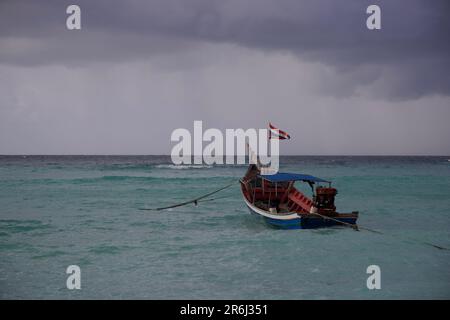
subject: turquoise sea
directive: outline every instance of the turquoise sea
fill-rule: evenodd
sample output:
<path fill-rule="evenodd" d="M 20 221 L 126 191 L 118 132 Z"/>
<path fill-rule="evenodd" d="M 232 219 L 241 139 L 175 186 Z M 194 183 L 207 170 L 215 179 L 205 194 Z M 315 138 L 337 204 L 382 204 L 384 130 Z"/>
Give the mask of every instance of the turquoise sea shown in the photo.
<path fill-rule="evenodd" d="M 130 299 L 397 299 L 405 298 L 450 299 L 450 251 L 438 249 L 424 243 L 432 243 L 450 249 L 450 157 L 353 157 L 335 156 L 281 157 L 281 170 L 310 174 L 332 180 L 338 191 L 337 206 L 340 211 L 360 211 L 359 224 L 384 233 L 358 232 L 342 227 L 313 230 L 278 230 L 267 226 L 257 217 L 250 215 L 242 200 L 237 182 L 246 170 L 246 166 L 174 166 L 167 156 L 0 156 L 0 298 L 63 299 L 99 298 Z M 190 199 L 226 185 L 235 180 L 235 186 L 213 196 L 216 200 L 159 212 L 138 210 L 139 208 L 164 206 Z M 77 264 L 81 269 L 81 290 L 67 290 L 66 285 L 66 267 Z M 366 285 L 368 265 L 378 265 L 381 269 L 381 290 L 369 290 Z"/>

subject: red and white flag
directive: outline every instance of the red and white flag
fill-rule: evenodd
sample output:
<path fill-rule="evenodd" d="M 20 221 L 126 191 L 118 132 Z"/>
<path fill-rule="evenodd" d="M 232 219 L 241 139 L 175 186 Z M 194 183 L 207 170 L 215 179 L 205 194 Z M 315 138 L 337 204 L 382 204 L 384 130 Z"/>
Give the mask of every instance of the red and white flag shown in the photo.
<path fill-rule="evenodd" d="M 269 122 L 269 139 L 278 139 L 282 140 L 286 139 L 290 139 L 290 135 L 286 132 L 279 129 L 274 126 Z"/>

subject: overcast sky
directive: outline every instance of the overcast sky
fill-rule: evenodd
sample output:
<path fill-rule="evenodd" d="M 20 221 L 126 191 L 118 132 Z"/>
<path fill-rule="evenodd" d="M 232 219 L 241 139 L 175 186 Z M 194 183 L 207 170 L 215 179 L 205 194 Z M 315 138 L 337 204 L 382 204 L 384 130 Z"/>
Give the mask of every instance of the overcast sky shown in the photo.
<path fill-rule="evenodd" d="M 169 142 L 171 133 L 176 128 L 192 128 L 194 120 L 204 120 L 204 128 L 266 128 L 268 120 L 292 135 L 292 140 L 281 143 L 282 154 L 389 154 L 450 155 L 450 1 L 308 0 L 181 0 L 103 1 L 99 0 L 45 1 L 0 0 L 0 154 L 169 154 L 174 143 Z M 66 27 L 66 9 L 69 4 L 78 4 L 81 8 L 82 30 L 69 31 Z M 377 3 L 381 8 L 382 29 L 374 32 L 366 28 L 366 7 Z"/>

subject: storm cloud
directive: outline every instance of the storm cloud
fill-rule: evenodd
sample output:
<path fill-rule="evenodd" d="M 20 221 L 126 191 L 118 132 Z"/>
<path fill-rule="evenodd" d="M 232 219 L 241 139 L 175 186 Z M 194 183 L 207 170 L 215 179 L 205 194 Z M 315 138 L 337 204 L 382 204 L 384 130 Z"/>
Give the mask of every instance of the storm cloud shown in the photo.
<path fill-rule="evenodd" d="M 52 1 L 3 1 L 0 6 L 0 153 L 168 153 L 170 142 L 149 141 L 149 137 L 156 135 L 169 137 L 173 128 L 191 126 L 194 119 L 206 120 L 209 127 L 263 127 L 269 119 L 298 136 L 301 142 L 287 147 L 287 153 L 340 154 L 435 154 L 450 153 L 450 143 L 438 137 L 450 136 L 446 119 L 450 119 L 450 40 L 450 21 L 447 17 L 450 7 L 448 1 L 412 1 L 254 0 Z M 66 30 L 66 7 L 75 2 L 82 10 L 82 30 Z M 382 29 L 375 31 L 366 29 L 366 7 L 377 3 L 382 9 Z M 302 139 L 313 132 L 315 138 Z"/>

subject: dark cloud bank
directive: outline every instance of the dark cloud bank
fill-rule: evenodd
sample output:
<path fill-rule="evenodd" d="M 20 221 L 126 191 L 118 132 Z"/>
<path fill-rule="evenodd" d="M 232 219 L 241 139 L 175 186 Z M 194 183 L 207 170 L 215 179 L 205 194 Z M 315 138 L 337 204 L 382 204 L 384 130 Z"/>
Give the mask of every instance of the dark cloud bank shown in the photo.
<path fill-rule="evenodd" d="M 390 84 L 378 93 L 393 98 L 413 98 L 435 93 L 447 95 L 450 91 L 450 61 L 449 48 L 450 20 L 447 16 L 450 8 L 449 1 L 390 1 L 281 0 L 277 1 L 259 0 L 202 0 L 104 1 L 75 1 L 82 7 L 83 21 L 83 30 L 77 34 L 69 33 L 63 29 L 65 17 L 64 8 L 72 2 L 62 1 L 11 1 L 2 1 L 0 15 L 0 35 L 7 43 L 0 54 L 0 62 L 4 64 L 32 65 L 62 63 L 67 64 L 79 64 L 106 61 L 124 61 L 147 58 L 152 55 L 183 50 L 199 41 L 232 43 L 265 51 L 277 50 L 291 52 L 301 58 L 330 65 L 343 72 L 359 68 L 383 69 L 378 74 L 388 73 Z M 382 31 L 376 33 L 365 28 L 365 10 L 372 2 L 382 7 Z M 352 82 L 367 81 L 362 70 L 360 75 L 353 77 Z"/>

